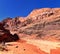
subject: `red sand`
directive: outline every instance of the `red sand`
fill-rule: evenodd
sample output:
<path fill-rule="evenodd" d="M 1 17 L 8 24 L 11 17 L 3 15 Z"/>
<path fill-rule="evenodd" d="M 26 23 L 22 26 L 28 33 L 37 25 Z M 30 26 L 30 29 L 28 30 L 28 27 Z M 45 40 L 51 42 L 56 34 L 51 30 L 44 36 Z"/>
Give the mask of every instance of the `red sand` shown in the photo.
<path fill-rule="evenodd" d="M 50 54 L 60 54 L 60 48 L 56 49 L 51 49 Z"/>
<path fill-rule="evenodd" d="M 8 46 L 8 49 L 11 51 L 13 51 L 13 54 L 48 54 L 40 49 L 38 48 L 40 47 L 37 47 L 31 44 L 26 43 L 24 40 L 21 40 L 19 43 L 19 41 L 15 43 L 12 43 L 12 46 Z M 18 48 L 15 47 L 18 46 Z"/>

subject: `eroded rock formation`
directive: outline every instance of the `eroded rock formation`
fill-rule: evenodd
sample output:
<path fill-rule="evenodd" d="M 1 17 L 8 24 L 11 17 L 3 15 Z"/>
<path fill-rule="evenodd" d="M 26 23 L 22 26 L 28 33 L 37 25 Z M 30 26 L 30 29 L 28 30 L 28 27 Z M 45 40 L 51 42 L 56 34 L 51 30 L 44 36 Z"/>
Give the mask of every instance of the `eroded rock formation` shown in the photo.
<path fill-rule="evenodd" d="M 19 38 L 17 34 L 12 35 L 9 30 L 5 29 L 4 27 L 4 23 L 1 23 L 0 21 L 0 42 L 8 42 L 13 41 L 17 41 Z"/>
<path fill-rule="evenodd" d="M 50 40 L 53 40 L 50 38 L 53 38 L 55 40 L 60 40 L 60 36 L 59 38 L 60 34 L 60 8 L 43 8 L 41 9 L 36 9 L 31 12 L 27 17 L 17 17 L 10 20 L 5 23 L 4 28 L 9 30 L 12 34 L 16 34 L 14 33 L 19 34 L 25 34 L 22 36 L 28 36 L 26 35 L 31 36 L 35 35 L 37 39 L 38 38 Z"/>

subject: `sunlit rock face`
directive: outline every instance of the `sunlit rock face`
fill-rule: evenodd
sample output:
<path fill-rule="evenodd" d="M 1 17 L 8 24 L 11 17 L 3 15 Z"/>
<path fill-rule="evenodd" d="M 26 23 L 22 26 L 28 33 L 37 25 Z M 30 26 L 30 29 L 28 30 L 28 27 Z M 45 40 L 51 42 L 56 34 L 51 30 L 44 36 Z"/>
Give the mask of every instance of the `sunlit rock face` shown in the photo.
<path fill-rule="evenodd" d="M 14 33 L 18 34 L 22 34 L 24 35 L 20 35 L 25 37 L 28 36 L 28 37 L 31 36 L 35 35 L 35 38 L 39 38 L 49 40 L 53 40 L 50 38 L 53 38 L 55 40 L 60 40 L 60 36 L 59 38 L 60 32 L 60 8 L 42 8 L 40 9 L 36 9 L 31 12 L 27 17 L 16 17 L 11 19 L 7 19 L 9 20 L 5 22 L 7 23 L 4 24 L 4 28 L 9 30 L 12 34 L 16 34 Z"/>

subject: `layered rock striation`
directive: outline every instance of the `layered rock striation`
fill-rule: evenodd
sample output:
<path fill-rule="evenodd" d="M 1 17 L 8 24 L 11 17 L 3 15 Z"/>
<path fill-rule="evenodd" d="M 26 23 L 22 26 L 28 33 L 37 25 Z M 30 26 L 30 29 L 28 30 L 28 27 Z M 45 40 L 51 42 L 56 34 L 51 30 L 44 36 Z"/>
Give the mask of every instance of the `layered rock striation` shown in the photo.
<path fill-rule="evenodd" d="M 12 34 L 22 34 L 24 35 L 20 35 L 24 37 L 25 35 L 25 37 L 28 36 L 28 37 L 35 36 L 34 38 L 38 38 L 43 39 L 52 40 L 53 37 L 53 40 L 60 40 L 60 8 L 42 8 L 40 9 L 36 9 L 31 12 L 27 17 L 17 17 L 7 20 L 8 21 L 5 20 L 1 21 L 4 22 L 5 21 L 4 28 L 9 30 Z"/>

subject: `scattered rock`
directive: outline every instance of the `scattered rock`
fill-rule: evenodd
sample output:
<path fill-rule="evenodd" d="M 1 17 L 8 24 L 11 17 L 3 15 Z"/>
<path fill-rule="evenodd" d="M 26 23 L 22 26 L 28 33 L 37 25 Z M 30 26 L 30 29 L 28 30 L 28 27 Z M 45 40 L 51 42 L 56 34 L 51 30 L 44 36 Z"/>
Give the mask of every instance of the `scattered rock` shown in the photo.
<path fill-rule="evenodd" d="M 18 48 L 18 46 L 15 47 Z"/>

